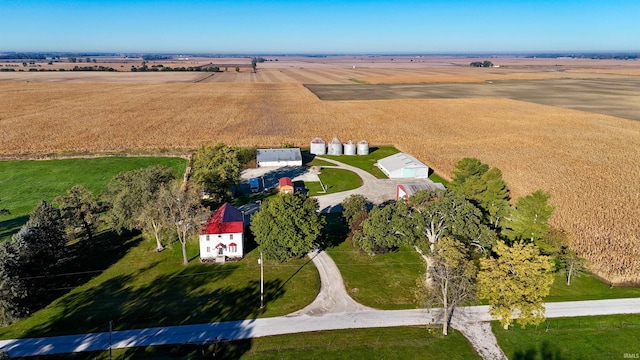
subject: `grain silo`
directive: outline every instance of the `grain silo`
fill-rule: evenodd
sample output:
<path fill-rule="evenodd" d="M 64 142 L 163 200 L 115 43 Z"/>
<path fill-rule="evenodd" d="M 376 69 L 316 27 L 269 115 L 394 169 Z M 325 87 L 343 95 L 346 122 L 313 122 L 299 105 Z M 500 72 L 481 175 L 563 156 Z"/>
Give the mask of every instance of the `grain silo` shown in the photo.
<path fill-rule="evenodd" d="M 334 137 L 332 141 L 329 143 L 328 148 L 328 154 L 331 155 L 342 155 L 343 153 L 343 146 L 340 140 L 336 137 Z"/>
<path fill-rule="evenodd" d="M 321 138 L 317 137 L 311 141 L 310 144 L 310 153 L 316 155 L 322 155 L 326 154 L 326 145 L 325 141 Z"/>
<path fill-rule="evenodd" d="M 356 145 L 353 141 L 349 140 L 348 142 L 344 144 L 343 148 L 344 152 L 344 155 L 356 155 Z"/>
<path fill-rule="evenodd" d="M 357 154 L 360 155 L 368 155 L 369 153 L 369 143 L 365 140 L 361 140 L 363 141 L 358 142 L 357 147 Z"/>

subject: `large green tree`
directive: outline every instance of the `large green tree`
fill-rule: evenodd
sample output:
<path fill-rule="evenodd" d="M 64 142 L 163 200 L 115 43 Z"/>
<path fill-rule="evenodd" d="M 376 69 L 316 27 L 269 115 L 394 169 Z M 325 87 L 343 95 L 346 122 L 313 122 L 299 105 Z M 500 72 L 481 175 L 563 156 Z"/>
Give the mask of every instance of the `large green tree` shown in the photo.
<path fill-rule="evenodd" d="M 260 248 L 268 259 L 283 261 L 298 257 L 302 257 L 314 248 L 322 232 L 325 220 L 318 212 L 318 201 L 303 194 L 296 193 L 277 196 L 262 203 L 262 208 L 252 218 L 251 229 Z"/>
<path fill-rule="evenodd" d="M 545 320 L 543 298 L 548 295 L 553 281 L 552 264 L 548 256 L 541 255 L 534 243 L 515 242 L 511 247 L 499 240 L 494 248 L 497 258 L 480 259 L 480 266 L 481 270 L 478 275 L 478 297 L 488 300 L 490 314 L 499 319 L 505 330 L 511 325 L 514 314 L 518 313 L 518 323 L 523 327 L 529 324 L 537 325 Z"/>
<path fill-rule="evenodd" d="M 346 220 L 347 224 L 351 227 L 355 221 L 365 213 L 367 213 L 369 207 L 371 203 L 366 197 L 360 194 L 355 194 L 348 197 L 341 203 L 342 209 L 342 217 Z"/>
<path fill-rule="evenodd" d="M 142 211 L 149 203 L 154 202 L 157 197 L 159 189 L 175 179 L 173 169 L 161 166 L 152 166 L 146 168 L 120 173 L 109 183 L 107 192 L 105 197 L 111 208 L 107 214 L 107 218 L 111 226 L 115 231 L 130 230 L 137 229 L 142 230 L 143 225 L 140 221 Z"/>
<path fill-rule="evenodd" d="M 418 278 L 420 293 L 428 308 L 434 305 L 442 305 L 443 326 L 442 330 L 444 335 L 448 335 L 448 330 L 456 307 L 472 300 L 475 296 L 475 280 L 477 269 L 473 261 L 469 258 L 467 249 L 464 244 L 451 238 L 445 237 L 436 243 L 431 265 L 427 270 L 430 274 L 431 283 L 424 282 L 422 278 Z"/>
<path fill-rule="evenodd" d="M 362 234 L 353 238 L 354 243 L 369 255 L 373 255 L 387 252 L 398 248 L 404 244 L 413 244 L 415 237 L 414 228 L 408 225 L 408 220 L 404 202 L 397 202 L 399 203 L 387 205 L 381 208 L 375 207 L 370 211 L 369 215 L 362 223 Z"/>
<path fill-rule="evenodd" d="M 166 221 L 174 227 L 181 246 L 183 258 L 183 265 L 188 265 L 188 259 L 186 247 L 187 242 L 190 236 L 197 233 L 200 224 L 205 218 L 208 211 L 201 205 L 201 188 L 192 185 L 183 187 L 181 183 L 176 181 L 168 187 L 160 187 L 158 205 L 164 208 L 163 213 L 166 217 Z"/>
<path fill-rule="evenodd" d="M 22 261 L 19 253 L 12 241 L 4 241 L 0 243 L 0 326 L 7 326 L 20 318 L 26 311 L 22 306 L 22 302 L 27 295 L 27 285 L 22 277 L 21 268 Z"/>
<path fill-rule="evenodd" d="M 495 228 L 499 228 L 502 219 L 508 216 L 510 208 L 509 201 L 509 190 L 506 183 L 502 177 L 502 172 L 497 168 L 491 168 L 487 165 L 474 158 L 464 158 L 457 163 L 456 168 L 455 175 L 450 187 L 452 191 L 471 201 L 482 210 L 485 222 Z"/>
<path fill-rule="evenodd" d="M 100 213 L 103 211 L 103 208 L 99 203 L 97 198 L 92 191 L 81 185 L 76 185 L 67 191 L 67 195 L 59 196 L 53 201 L 59 206 L 63 218 L 66 225 L 73 230 L 76 227 L 82 227 L 89 240 L 92 240 L 96 229 Z"/>
<path fill-rule="evenodd" d="M 548 203 L 550 194 L 538 189 L 532 194 L 519 198 L 509 220 L 506 224 L 506 228 L 503 232 L 510 240 L 514 241 L 526 239 L 532 241 L 539 240 L 551 230 L 548 221 L 553 213 L 554 207 Z"/>
<path fill-rule="evenodd" d="M 240 161 L 240 152 L 238 148 L 226 146 L 225 144 L 220 143 L 214 146 L 203 146 L 197 150 L 193 158 L 193 171 L 192 178 L 194 182 L 202 186 L 205 192 L 210 196 L 212 201 L 217 202 L 227 201 L 232 197 L 231 188 L 237 185 L 240 180 L 240 176 L 242 168 Z"/>

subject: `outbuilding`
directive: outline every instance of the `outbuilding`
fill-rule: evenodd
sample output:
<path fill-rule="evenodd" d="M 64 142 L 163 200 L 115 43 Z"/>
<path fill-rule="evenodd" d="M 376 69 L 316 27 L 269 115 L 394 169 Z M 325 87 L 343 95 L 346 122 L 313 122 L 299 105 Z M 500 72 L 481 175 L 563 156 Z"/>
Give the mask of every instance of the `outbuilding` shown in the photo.
<path fill-rule="evenodd" d="M 256 157 L 257 167 L 271 167 L 294 166 L 302 166 L 302 156 L 299 148 L 284 148 L 280 149 L 257 149 L 257 155 Z"/>
<path fill-rule="evenodd" d="M 294 187 L 292 179 L 288 177 L 284 177 L 279 179 L 279 193 L 282 194 L 290 194 L 294 193 Z"/>
<path fill-rule="evenodd" d="M 429 167 L 410 155 L 403 153 L 398 153 L 379 160 L 375 165 L 379 168 L 390 178 L 427 178 L 429 175 Z"/>
<path fill-rule="evenodd" d="M 432 191 L 447 191 L 444 185 L 440 183 L 428 182 L 422 182 L 420 183 L 408 183 L 398 184 L 396 187 L 396 200 L 405 199 L 410 197 L 419 191 L 427 190 Z"/>
<path fill-rule="evenodd" d="M 229 203 L 224 203 L 218 210 L 213 213 L 205 224 L 201 227 L 199 237 L 201 261 L 213 260 L 217 263 L 223 263 L 228 258 L 243 258 L 243 249 L 244 215 Z"/>

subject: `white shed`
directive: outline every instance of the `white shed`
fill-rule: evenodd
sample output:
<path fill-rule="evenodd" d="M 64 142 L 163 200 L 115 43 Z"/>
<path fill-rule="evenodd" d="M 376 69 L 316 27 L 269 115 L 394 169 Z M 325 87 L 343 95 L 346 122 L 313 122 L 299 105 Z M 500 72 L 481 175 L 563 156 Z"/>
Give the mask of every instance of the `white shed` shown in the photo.
<path fill-rule="evenodd" d="M 285 148 L 281 149 L 257 149 L 257 167 L 270 167 L 293 166 L 302 166 L 302 156 L 299 148 Z"/>
<path fill-rule="evenodd" d="M 403 199 L 410 197 L 419 191 L 427 190 L 432 191 L 447 191 L 443 184 L 439 183 L 429 182 L 423 182 L 421 183 L 408 183 L 398 184 L 396 187 L 396 200 Z"/>
<path fill-rule="evenodd" d="M 429 174 L 429 167 L 410 155 L 403 153 L 398 153 L 379 160 L 375 165 L 380 168 L 389 178 L 428 178 Z"/>

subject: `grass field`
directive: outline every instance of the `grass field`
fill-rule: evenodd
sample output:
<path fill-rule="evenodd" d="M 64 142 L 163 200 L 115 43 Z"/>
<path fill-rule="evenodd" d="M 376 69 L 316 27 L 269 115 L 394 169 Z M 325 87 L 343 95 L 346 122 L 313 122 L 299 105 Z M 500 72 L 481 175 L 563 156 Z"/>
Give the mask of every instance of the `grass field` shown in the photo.
<path fill-rule="evenodd" d="M 173 168 L 176 178 L 180 179 L 186 168 L 186 160 L 179 158 L 138 157 L 104 157 L 99 158 L 31 161 L 26 160 L 6 161 L 0 161 L 0 207 L 9 209 L 11 213 L 7 215 L 0 215 L 0 240 L 5 239 L 18 230 L 26 221 L 30 213 L 40 200 L 52 201 L 56 196 L 65 194 L 68 189 L 77 184 L 82 184 L 96 193 L 103 191 L 114 176 L 122 172 L 154 165 L 161 165 Z"/>
<path fill-rule="evenodd" d="M 323 155 L 320 157 L 324 157 L 334 160 L 365 170 L 375 176 L 376 178 L 383 179 L 387 178 L 386 176 L 375 164 L 378 160 L 399 152 L 397 149 L 392 146 L 381 146 L 377 147 L 371 147 L 369 155 L 347 156 Z"/>
<path fill-rule="evenodd" d="M 637 358 L 640 351 L 640 315 L 620 315 L 550 319 L 536 328 L 530 326 L 524 329 L 517 326 L 505 331 L 496 321 L 492 323 L 493 331 L 497 338 L 499 344 L 509 359 L 523 360 L 566 359 L 621 359 L 632 357 Z"/>
<path fill-rule="evenodd" d="M 569 286 L 566 285 L 566 279 L 564 273 L 556 273 L 554 281 L 549 294 L 544 300 L 548 302 L 590 300 L 640 297 L 640 287 L 630 287 L 612 286 L 591 274 L 582 274 L 572 279 L 572 284 Z"/>
<path fill-rule="evenodd" d="M 77 259 L 58 274 L 47 275 L 60 286 L 50 292 L 56 299 L 47 307 L 8 327 L 0 329 L 0 338 L 37 337 L 107 331 L 109 321 L 113 321 L 115 330 L 172 325 L 202 323 L 284 315 L 304 307 L 314 299 L 320 288 L 318 271 L 307 258 L 284 263 L 264 262 L 265 309 L 260 311 L 260 268 L 257 262 L 259 256 L 255 250 L 248 253 L 242 261 L 217 266 L 200 264 L 198 258 L 199 249 L 196 242 L 188 243 L 189 266 L 183 266 L 180 244 L 175 243 L 162 253 L 155 252 L 155 241 L 138 237 L 120 238 L 107 232 L 94 244 L 78 243 Z M 249 249 L 256 246 L 249 244 Z"/>
<path fill-rule="evenodd" d="M 113 351 L 114 359 L 201 359 L 214 357 L 224 359 L 389 359 L 480 359 L 463 335 L 453 329 L 447 337 L 439 335 L 438 331 L 423 327 L 404 327 L 402 328 L 355 329 L 274 336 L 213 345 L 158 346 L 117 350 Z M 100 352 L 31 357 L 27 359 L 40 360 L 73 359 L 109 359 L 108 351 Z"/>
<path fill-rule="evenodd" d="M 338 267 L 345 282 L 345 286 L 351 297 L 362 304 L 371 307 L 388 310 L 401 309 L 410 309 L 419 307 L 415 295 L 416 281 L 419 277 L 424 276 L 425 268 L 424 262 L 416 251 L 408 247 L 404 247 L 397 251 L 372 257 L 352 247 L 349 241 L 344 241 L 336 246 L 325 249 Z"/>
<path fill-rule="evenodd" d="M 399 150 L 410 153 L 430 166 L 445 179 L 450 178 L 455 165 L 462 157 L 475 157 L 502 170 L 515 198 L 539 189 L 548 190 L 557 209 L 551 221 L 554 226 L 568 232 L 572 246 L 586 259 L 594 272 L 614 283 L 640 282 L 640 222 L 640 183 L 632 180 L 640 177 L 637 161 L 640 156 L 640 123 L 619 118 L 563 108 L 562 102 L 551 106 L 501 98 L 359 100 L 321 101 L 301 85 L 293 83 L 175 83 L 152 85 L 33 82 L 0 82 L 0 127 L 0 155 L 8 156 L 68 152 L 176 149 L 193 149 L 202 144 L 220 142 L 244 146 L 278 146 L 284 142 L 306 147 L 315 136 L 366 139 L 372 144 L 392 144 Z M 607 89 L 597 88 L 588 98 L 592 107 L 628 108 L 629 101 L 618 102 L 615 95 L 624 84 L 611 83 Z M 542 87 L 557 101 L 572 101 L 576 87 Z M 322 68 L 312 68 L 321 77 Z M 631 94 L 631 104 L 640 104 Z M 348 73 L 349 78 L 361 78 Z"/>

